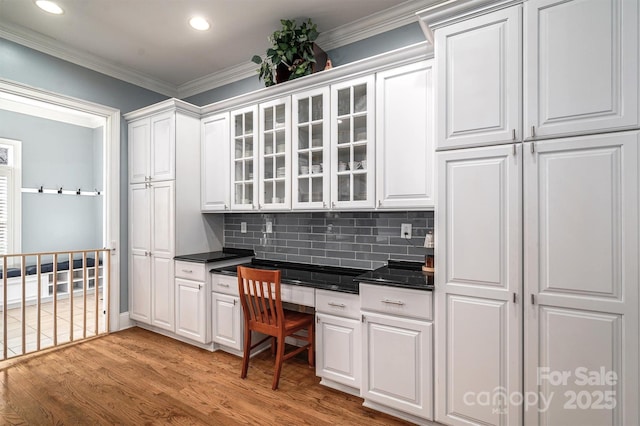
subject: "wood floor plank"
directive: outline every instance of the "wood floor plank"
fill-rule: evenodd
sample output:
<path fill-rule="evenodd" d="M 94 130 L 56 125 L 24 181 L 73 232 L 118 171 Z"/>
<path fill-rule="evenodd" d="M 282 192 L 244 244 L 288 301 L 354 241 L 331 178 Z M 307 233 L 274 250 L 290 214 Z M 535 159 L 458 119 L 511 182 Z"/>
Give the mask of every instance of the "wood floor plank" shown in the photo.
<path fill-rule="evenodd" d="M 314 370 L 309 368 L 305 359 L 294 358 L 284 363 L 278 391 L 271 391 L 274 358 L 266 351 L 252 358 L 247 379 L 239 379 L 241 358 L 219 351 L 214 353 L 138 328 L 133 328 L 35 355 L 29 355 L 0 363 L 0 424 L 120 424 L 235 425 L 240 424 L 263 425 L 285 424 L 306 425 L 407 425 L 402 421 L 362 406 L 362 399 L 321 386 Z"/>

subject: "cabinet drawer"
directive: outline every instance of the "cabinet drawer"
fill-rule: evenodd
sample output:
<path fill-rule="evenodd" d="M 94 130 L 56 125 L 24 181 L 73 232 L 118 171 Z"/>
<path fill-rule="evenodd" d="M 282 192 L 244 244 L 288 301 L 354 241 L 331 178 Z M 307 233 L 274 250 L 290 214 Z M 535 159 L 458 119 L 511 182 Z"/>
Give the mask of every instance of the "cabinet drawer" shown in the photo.
<path fill-rule="evenodd" d="M 239 296 L 238 285 L 238 280 L 236 276 L 223 275 L 219 274 L 212 274 L 212 292 L 221 293 L 235 296 Z"/>
<path fill-rule="evenodd" d="M 431 320 L 433 308 L 432 292 L 379 285 L 372 285 L 360 283 L 360 287 L 361 305 L 363 310 L 368 310 L 403 316 L 419 318 Z"/>
<path fill-rule="evenodd" d="M 315 290 L 312 288 L 294 285 L 286 284 L 281 284 L 281 299 L 283 302 L 287 302 L 311 307 L 315 307 Z"/>
<path fill-rule="evenodd" d="M 192 280 L 197 281 L 206 282 L 206 267 L 204 263 L 189 262 L 181 261 L 175 261 L 175 276 L 179 278 L 183 278 Z"/>
<path fill-rule="evenodd" d="M 360 300 L 359 295 L 325 290 L 316 290 L 316 311 L 335 315 L 343 317 L 354 318 L 359 318 L 360 314 Z"/>

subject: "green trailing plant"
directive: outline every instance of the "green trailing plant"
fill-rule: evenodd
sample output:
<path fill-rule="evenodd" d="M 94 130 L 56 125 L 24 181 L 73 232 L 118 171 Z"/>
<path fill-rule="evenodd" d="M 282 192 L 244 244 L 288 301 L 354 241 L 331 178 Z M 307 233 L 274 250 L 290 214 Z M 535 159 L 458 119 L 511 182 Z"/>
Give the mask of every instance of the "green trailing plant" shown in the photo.
<path fill-rule="evenodd" d="M 271 45 L 267 50 L 264 59 L 257 55 L 253 56 L 252 61 L 260 66 L 258 70 L 260 80 L 264 81 L 266 87 L 271 86 L 279 82 L 295 79 L 312 73 L 315 61 L 313 46 L 318 36 L 317 25 L 312 23 L 311 18 L 297 27 L 295 20 L 281 19 L 282 28 L 274 32 L 269 38 Z"/>

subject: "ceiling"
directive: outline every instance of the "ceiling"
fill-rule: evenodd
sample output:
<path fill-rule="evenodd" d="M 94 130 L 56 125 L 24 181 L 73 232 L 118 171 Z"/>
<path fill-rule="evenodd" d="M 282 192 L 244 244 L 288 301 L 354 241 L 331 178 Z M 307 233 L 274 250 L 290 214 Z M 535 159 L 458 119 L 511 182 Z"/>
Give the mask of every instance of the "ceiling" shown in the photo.
<path fill-rule="evenodd" d="M 185 97 L 254 75 L 258 67 L 249 60 L 255 54 L 263 55 L 268 46 L 267 36 L 280 27 L 280 18 L 301 20 L 311 18 L 321 34 L 317 42 L 326 51 L 417 21 L 414 13 L 437 1 L 433 0 L 55 0 L 66 11 L 61 15 L 51 15 L 36 7 L 33 0 L 0 0 L 0 36 L 38 50 L 170 96 Z M 202 33 L 193 29 L 187 23 L 193 15 L 204 16 L 211 24 L 211 29 Z"/>

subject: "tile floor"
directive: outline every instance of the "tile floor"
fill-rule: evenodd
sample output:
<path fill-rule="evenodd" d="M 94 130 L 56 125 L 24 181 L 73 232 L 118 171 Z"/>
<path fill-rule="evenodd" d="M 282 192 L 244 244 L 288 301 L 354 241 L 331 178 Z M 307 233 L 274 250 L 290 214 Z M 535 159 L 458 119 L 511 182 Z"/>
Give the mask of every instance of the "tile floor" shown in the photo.
<path fill-rule="evenodd" d="M 98 320 L 98 329 L 96 334 L 95 313 L 95 294 L 87 294 L 86 333 L 84 324 L 84 301 L 81 294 L 73 297 L 73 328 L 72 326 L 70 298 L 66 298 L 57 301 L 57 320 L 56 329 L 54 332 L 54 310 L 53 301 L 46 301 L 41 304 L 40 326 L 40 349 L 45 349 L 57 345 L 80 340 L 87 337 L 91 337 L 105 332 L 105 316 L 103 312 L 103 300 L 101 294 L 98 295 L 99 299 L 98 309 L 99 313 Z M 25 345 L 23 349 L 22 338 L 23 332 L 22 307 L 7 309 L 7 352 L 5 356 L 2 335 L 4 317 L 0 309 L 0 359 L 10 358 L 38 350 L 37 305 L 28 305 L 24 312 L 25 318 L 24 329 Z M 57 341 L 54 342 L 54 335 L 57 335 Z"/>

